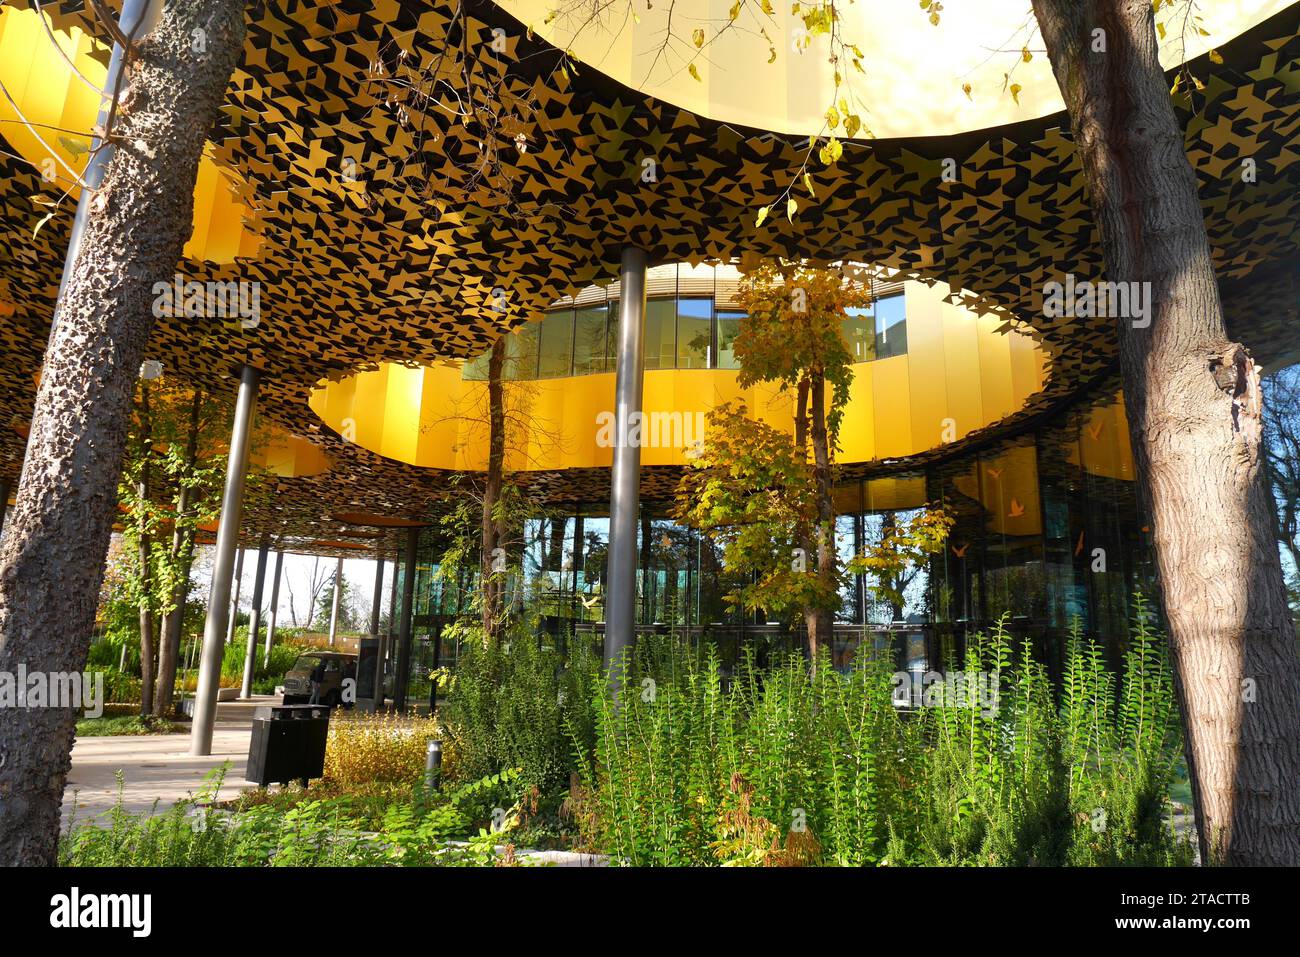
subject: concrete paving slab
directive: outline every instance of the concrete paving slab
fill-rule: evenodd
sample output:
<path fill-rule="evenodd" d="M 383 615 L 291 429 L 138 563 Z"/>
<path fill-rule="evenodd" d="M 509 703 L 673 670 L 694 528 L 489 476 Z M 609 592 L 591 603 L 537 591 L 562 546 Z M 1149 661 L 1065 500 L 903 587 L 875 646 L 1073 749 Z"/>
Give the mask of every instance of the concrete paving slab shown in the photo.
<path fill-rule="evenodd" d="M 76 740 L 72 754 L 72 767 L 65 790 L 62 812 L 65 828 L 75 801 L 77 821 L 98 817 L 114 807 L 118 798 L 117 771 L 123 772 L 123 807 L 134 812 L 148 811 L 157 801 L 160 811 L 204 789 L 204 776 L 228 761 L 230 765 L 218 798 L 226 801 L 254 785 L 244 780 L 253 714 L 258 706 L 280 703 L 279 696 L 263 695 L 252 699 L 220 703 L 214 729 L 212 755 L 199 757 L 189 755 L 189 734 L 87 737 Z"/>

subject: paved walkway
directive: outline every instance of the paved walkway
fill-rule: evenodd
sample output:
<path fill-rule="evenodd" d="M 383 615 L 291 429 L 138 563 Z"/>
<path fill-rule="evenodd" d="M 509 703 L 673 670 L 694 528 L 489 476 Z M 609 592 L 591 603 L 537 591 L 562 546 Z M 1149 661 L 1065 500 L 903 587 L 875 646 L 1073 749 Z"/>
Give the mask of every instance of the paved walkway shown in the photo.
<path fill-rule="evenodd" d="M 223 801 L 254 785 L 244 780 L 253 714 L 258 705 L 279 704 L 279 696 L 264 695 L 245 701 L 219 703 L 211 756 L 195 757 L 188 754 L 190 735 L 114 736 L 78 738 L 72 752 L 72 766 L 66 786 L 62 811 L 65 827 L 75 799 L 77 820 L 84 820 L 110 810 L 116 804 L 118 793 L 116 775 L 119 770 L 123 773 L 123 807 L 134 812 L 147 811 L 157 800 L 160 812 L 203 788 L 205 775 L 226 762 L 231 763 L 219 796 Z"/>

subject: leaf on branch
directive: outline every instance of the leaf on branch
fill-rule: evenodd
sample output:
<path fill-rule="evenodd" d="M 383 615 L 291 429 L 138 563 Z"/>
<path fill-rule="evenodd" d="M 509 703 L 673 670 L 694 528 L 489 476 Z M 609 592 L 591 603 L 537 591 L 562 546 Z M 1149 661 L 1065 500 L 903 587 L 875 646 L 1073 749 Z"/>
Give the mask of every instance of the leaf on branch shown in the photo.
<path fill-rule="evenodd" d="M 697 28 L 693 31 L 692 38 L 695 48 L 700 49 L 704 45 L 705 39 L 705 31 L 701 28 Z"/>
<path fill-rule="evenodd" d="M 789 198 L 787 204 L 787 209 L 786 207 L 788 221 L 793 222 L 793 217 L 797 211 L 798 207 L 797 201 L 793 198 Z"/>
<path fill-rule="evenodd" d="M 764 206 L 758 210 L 755 226 L 761 226 L 769 214 L 770 210 L 770 206 Z"/>
<path fill-rule="evenodd" d="M 699 72 L 695 64 L 691 63 L 688 67 L 689 74 L 697 81 L 702 82 Z"/>

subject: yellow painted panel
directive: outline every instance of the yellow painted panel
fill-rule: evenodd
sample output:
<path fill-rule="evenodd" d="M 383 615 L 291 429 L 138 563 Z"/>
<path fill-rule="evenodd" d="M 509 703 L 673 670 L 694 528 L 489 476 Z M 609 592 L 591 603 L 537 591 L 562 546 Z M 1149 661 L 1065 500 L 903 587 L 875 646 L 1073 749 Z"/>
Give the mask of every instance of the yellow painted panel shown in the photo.
<path fill-rule="evenodd" d="M 944 288 L 907 283 L 909 355 L 856 364 L 840 436 L 839 463 L 902 458 L 939 445 L 946 419 L 952 418 L 957 437 L 1012 412 L 1041 384 L 1043 359 L 1031 340 L 995 332 L 1002 320 L 975 316 L 943 301 Z M 486 465 L 486 383 L 463 380 L 460 368 L 447 364 L 416 371 L 382 364 L 378 371 L 362 373 L 341 383 L 321 385 L 311 401 L 312 409 L 339 432 L 349 418 L 359 444 L 383 455 L 425 467 L 478 470 Z M 509 415 L 530 425 L 507 449 L 507 466 L 516 471 L 610 466 L 613 448 L 598 442 L 600 413 L 612 414 L 616 375 L 612 373 L 505 384 Z M 728 401 L 744 400 L 753 418 L 790 432 L 795 398 L 770 384 L 741 389 L 736 370 L 654 370 L 646 372 L 643 392 L 642 463 L 648 466 L 679 466 L 689 462 L 687 448 L 711 410 Z M 898 494 L 908 502 L 924 490 Z"/>
<path fill-rule="evenodd" d="M 976 319 L 978 334 L 977 340 L 980 372 L 980 387 L 982 402 L 983 424 L 995 422 L 1011 414 L 1016 406 L 1013 396 L 1011 369 L 1010 346 L 1007 336 L 994 332 L 1005 321 L 999 316 L 981 316 Z"/>
<path fill-rule="evenodd" d="M 929 448 L 944 442 L 946 422 L 950 417 L 945 378 L 945 355 L 940 290 L 929 288 L 919 283 L 911 283 L 906 291 L 907 323 L 907 359 L 909 374 L 912 448 Z"/>
<path fill-rule="evenodd" d="M 902 457 L 911 454 L 914 449 L 912 440 L 907 356 L 898 356 L 876 361 L 873 365 L 873 393 L 875 416 L 876 455 L 880 458 Z"/>
<path fill-rule="evenodd" d="M 984 425 L 978 344 L 979 331 L 977 319 L 972 313 L 944 303 L 941 311 L 943 324 L 945 360 L 943 373 L 948 403 L 948 416 L 954 420 L 956 437 L 959 438 Z"/>
<path fill-rule="evenodd" d="M 840 450 L 838 462 L 856 462 L 869 461 L 876 457 L 873 375 L 874 363 L 859 363 L 854 366 L 854 378 L 850 388 L 850 400 L 844 415 L 840 433 Z"/>

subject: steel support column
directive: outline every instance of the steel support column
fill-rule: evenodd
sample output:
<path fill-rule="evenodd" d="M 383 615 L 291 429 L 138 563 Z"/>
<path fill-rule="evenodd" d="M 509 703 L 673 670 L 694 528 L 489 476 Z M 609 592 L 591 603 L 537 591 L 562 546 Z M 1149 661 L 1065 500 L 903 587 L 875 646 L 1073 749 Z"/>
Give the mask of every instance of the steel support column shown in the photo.
<path fill-rule="evenodd" d="M 383 596 L 383 587 L 385 564 L 384 558 L 380 557 L 376 559 L 376 574 L 373 591 L 372 604 L 368 633 L 371 636 L 378 636 L 381 613 L 381 607 Z"/>
<path fill-rule="evenodd" d="M 239 547 L 234 570 L 233 591 L 230 600 L 230 611 L 224 643 L 229 644 L 233 643 L 234 635 L 237 624 L 238 609 L 239 605 L 245 555 L 245 548 Z"/>
<path fill-rule="evenodd" d="M 231 591 L 237 545 L 239 537 L 250 440 L 261 372 L 247 365 L 242 368 L 233 425 L 225 484 L 214 559 L 211 584 L 194 707 L 190 746 L 190 755 L 210 755 L 224 648 L 224 638 L 229 623 Z"/>
<path fill-rule="evenodd" d="M 246 653 L 243 672 L 240 697 L 246 700 L 251 698 L 258 637 L 261 624 L 261 605 L 263 598 L 270 543 L 268 535 L 264 534 L 259 545 L 256 567 L 251 613 L 246 645 Z"/>
<path fill-rule="evenodd" d="M 408 528 L 402 589 L 401 620 L 394 686 L 394 709 L 399 712 L 404 711 L 406 706 L 413 635 L 413 613 L 419 528 Z"/>
<path fill-rule="evenodd" d="M 344 560 L 341 556 L 337 561 L 333 587 L 330 622 L 328 636 L 328 643 L 332 648 L 335 644 L 337 632 L 340 601 L 342 589 L 342 581 Z"/>
<path fill-rule="evenodd" d="M 267 631 L 264 647 L 263 664 L 264 668 L 268 667 L 273 643 L 277 620 L 280 586 L 282 573 L 284 553 L 277 550 L 273 574 L 273 580 L 270 600 Z"/>
<path fill-rule="evenodd" d="M 644 250 L 628 246 L 623 250 L 621 267 L 615 402 L 616 428 L 611 485 L 604 661 L 607 673 L 616 666 L 635 639 L 636 581 L 637 551 L 636 547 L 639 498 L 640 446 L 628 440 L 632 416 L 641 412 L 644 368 L 644 324 L 646 308 L 646 281 L 647 259 Z"/>

